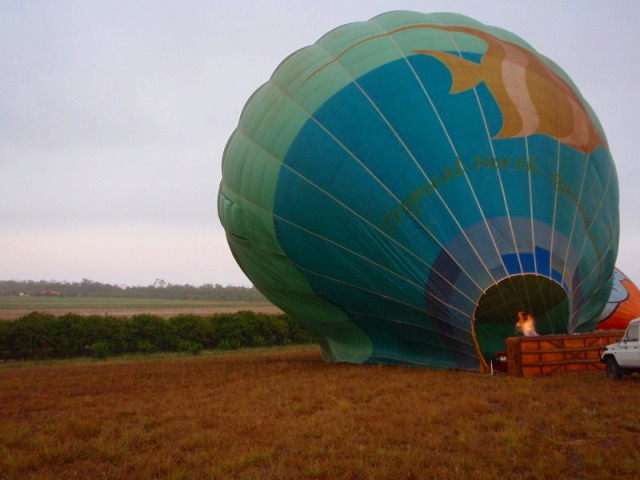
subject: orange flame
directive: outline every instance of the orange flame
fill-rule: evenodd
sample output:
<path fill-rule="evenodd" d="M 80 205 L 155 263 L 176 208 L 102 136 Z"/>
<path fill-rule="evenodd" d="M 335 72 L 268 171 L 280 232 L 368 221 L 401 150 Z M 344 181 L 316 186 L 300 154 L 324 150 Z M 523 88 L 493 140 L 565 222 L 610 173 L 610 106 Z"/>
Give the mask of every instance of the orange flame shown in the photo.
<path fill-rule="evenodd" d="M 525 337 L 538 336 L 538 334 L 535 329 L 535 321 L 534 317 L 530 314 L 523 311 L 518 311 L 518 322 L 516 323 L 516 327 Z"/>

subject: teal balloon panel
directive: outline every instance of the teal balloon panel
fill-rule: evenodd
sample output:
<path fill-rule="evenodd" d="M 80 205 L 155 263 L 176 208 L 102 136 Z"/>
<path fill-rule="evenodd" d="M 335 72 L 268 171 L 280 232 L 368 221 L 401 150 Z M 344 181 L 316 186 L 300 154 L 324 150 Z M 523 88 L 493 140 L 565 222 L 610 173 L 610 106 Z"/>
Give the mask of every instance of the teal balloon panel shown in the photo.
<path fill-rule="evenodd" d="M 247 275 L 266 296 L 317 334 L 327 360 L 418 365 L 436 368 L 482 369 L 496 352 L 504 350 L 506 337 L 516 335 L 519 311 L 534 316 L 538 335 L 592 331 L 610 295 L 619 234 L 617 174 L 599 120 L 565 73 L 515 35 L 459 15 L 389 12 L 366 22 L 346 25 L 328 33 L 315 44 L 291 55 L 250 99 L 224 153 L 218 211 L 234 256 Z"/>

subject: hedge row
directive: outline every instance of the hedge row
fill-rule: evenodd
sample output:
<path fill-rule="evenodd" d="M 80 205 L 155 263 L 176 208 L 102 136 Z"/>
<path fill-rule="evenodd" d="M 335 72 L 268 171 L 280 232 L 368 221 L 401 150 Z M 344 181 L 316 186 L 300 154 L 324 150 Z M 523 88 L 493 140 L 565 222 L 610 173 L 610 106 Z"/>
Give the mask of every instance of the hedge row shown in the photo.
<path fill-rule="evenodd" d="M 193 315 L 178 315 L 167 320 L 151 314 L 142 314 L 126 318 L 109 316 L 68 314 L 60 316 L 38 312 L 34 312 L 16 320 L 0 322 L 0 359 L 29 359 L 68 358 L 82 356 L 102 357 L 128 353 L 177 352 L 199 353 L 203 349 L 234 349 L 242 347 L 251 347 L 309 343 L 315 340 L 300 324 L 284 314 L 276 315 L 260 314 L 249 310 L 230 314 L 217 314 L 205 317 Z"/>

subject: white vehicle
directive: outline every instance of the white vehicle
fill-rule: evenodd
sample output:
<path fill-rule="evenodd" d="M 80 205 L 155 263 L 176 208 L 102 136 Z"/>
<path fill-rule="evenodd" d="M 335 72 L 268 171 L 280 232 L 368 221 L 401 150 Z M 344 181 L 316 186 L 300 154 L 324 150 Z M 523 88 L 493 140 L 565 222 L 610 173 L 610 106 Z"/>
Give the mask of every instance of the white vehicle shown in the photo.
<path fill-rule="evenodd" d="M 636 318 L 629 323 L 623 338 L 616 343 L 606 346 L 601 356 L 601 362 L 606 363 L 606 373 L 608 378 L 617 380 L 621 379 L 624 374 L 629 374 L 635 372 L 640 372 L 640 318 Z"/>

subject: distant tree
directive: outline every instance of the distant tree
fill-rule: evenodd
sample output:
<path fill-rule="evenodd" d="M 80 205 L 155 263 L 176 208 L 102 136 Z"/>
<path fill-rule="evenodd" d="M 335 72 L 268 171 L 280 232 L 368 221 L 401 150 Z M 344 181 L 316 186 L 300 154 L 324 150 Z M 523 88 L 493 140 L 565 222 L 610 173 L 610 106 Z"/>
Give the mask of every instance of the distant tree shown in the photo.
<path fill-rule="evenodd" d="M 36 281 L 0 280 L 0 296 L 15 296 L 21 293 L 34 296 L 39 295 L 43 292 L 59 292 L 59 296 L 70 297 L 112 297 L 145 298 L 222 301 L 265 302 L 266 298 L 254 287 L 236 286 L 229 285 L 225 286 L 218 284 L 213 285 L 209 283 L 201 286 L 171 284 L 163 279 L 157 278 L 153 284 L 148 286 L 121 286 L 101 283 L 85 278 L 81 282 Z"/>

